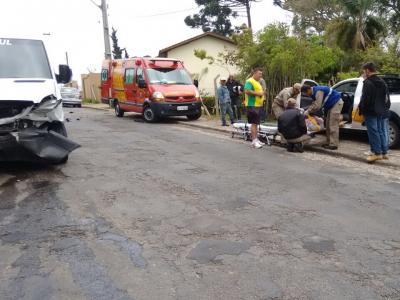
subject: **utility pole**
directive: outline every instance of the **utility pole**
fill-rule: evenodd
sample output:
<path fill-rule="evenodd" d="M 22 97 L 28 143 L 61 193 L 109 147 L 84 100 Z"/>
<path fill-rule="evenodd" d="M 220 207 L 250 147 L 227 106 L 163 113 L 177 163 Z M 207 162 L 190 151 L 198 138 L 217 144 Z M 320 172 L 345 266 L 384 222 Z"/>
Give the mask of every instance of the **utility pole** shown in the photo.
<path fill-rule="evenodd" d="M 251 15 L 250 0 L 246 0 L 245 3 L 247 16 L 248 22 L 248 27 L 251 31 L 252 29 L 252 22 Z"/>
<path fill-rule="evenodd" d="M 105 57 L 106 59 L 110 59 L 112 58 L 111 51 L 110 38 L 108 20 L 108 16 L 107 12 L 108 8 L 107 5 L 106 0 L 101 0 L 101 5 L 96 4 L 93 0 L 90 1 L 102 10 L 103 26 L 104 41 L 105 49 Z"/>

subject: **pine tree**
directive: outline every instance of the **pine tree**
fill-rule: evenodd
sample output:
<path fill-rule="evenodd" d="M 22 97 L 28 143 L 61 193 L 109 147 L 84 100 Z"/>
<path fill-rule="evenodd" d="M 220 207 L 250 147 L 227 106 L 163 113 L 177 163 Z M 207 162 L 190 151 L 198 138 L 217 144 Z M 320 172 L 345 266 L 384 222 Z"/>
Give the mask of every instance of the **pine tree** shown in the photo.
<path fill-rule="evenodd" d="M 258 2 L 263 0 L 194 0 L 200 9 L 199 13 L 194 15 L 188 16 L 184 20 L 187 26 L 194 28 L 200 28 L 205 32 L 214 32 L 226 36 L 228 36 L 241 29 L 232 25 L 231 19 L 239 17 L 243 13 L 247 16 L 248 22 L 248 29 L 252 27 L 250 10 L 251 2 Z"/>
<path fill-rule="evenodd" d="M 118 44 L 117 31 L 112 26 L 112 32 L 111 36 L 113 47 L 113 55 L 114 59 L 121 59 L 122 57 L 123 49 L 120 48 Z"/>

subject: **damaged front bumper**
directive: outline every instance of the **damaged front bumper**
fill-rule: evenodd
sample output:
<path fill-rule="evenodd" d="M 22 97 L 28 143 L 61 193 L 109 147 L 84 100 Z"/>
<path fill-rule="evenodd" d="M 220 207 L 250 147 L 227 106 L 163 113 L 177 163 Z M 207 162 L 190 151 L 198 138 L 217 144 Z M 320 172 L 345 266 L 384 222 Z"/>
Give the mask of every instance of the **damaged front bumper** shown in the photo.
<path fill-rule="evenodd" d="M 4 114 L 0 120 L 0 162 L 15 161 L 47 163 L 52 163 L 56 164 L 65 162 L 68 158 L 69 153 L 80 147 L 78 144 L 68 139 L 63 122 L 63 114 L 61 101 L 52 98 L 43 100 L 39 105 L 32 105 L 20 108 L 9 115 Z M 7 107 L 3 101 L 2 108 Z"/>
<path fill-rule="evenodd" d="M 0 161 L 25 161 L 34 162 L 61 163 L 66 160 L 71 152 L 80 147 L 79 145 L 60 134 L 55 132 L 42 129 L 28 128 L 15 133 L 0 136 Z"/>

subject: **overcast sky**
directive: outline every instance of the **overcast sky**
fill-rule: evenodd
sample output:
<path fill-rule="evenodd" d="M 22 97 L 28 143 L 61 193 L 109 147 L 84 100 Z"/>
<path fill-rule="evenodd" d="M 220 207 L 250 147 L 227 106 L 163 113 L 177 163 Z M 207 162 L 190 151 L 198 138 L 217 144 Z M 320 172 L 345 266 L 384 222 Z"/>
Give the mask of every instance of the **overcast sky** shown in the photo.
<path fill-rule="evenodd" d="M 102 30 L 101 11 L 88 0 L 2 0 L 0 23 L 0 37 L 38 37 L 46 41 L 49 53 L 54 64 L 65 63 L 65 52 L 68 52 L 70 66 L 73 70 L 75 79 L 79 79 L 81 74 L 90 71 L 99 71 L 104 54 L 104 46 Z M 186 15 L 197 12 L 195 0 L 147 0 L 143 1 L 133 0 L 108 0 L 109 12 L 109 24 L 118 30 L 119 44 L 122 48 L 126 47 L 130 56 L 157 55 L 159 50 L 201 33 L 201 30 L 195 30 L 186 26 L 183 21 Z M 269 23 L 279 21 L 290 22 L 290 15 L 272 5 L 273 0 L 265 0 L 252 6 L 253 28 L 259 30 Z M 245 18 L 240 18 L 235 21 L 237 26 L 246 22 Z M 49 32 L 51 35 L 42 35 Z"/>

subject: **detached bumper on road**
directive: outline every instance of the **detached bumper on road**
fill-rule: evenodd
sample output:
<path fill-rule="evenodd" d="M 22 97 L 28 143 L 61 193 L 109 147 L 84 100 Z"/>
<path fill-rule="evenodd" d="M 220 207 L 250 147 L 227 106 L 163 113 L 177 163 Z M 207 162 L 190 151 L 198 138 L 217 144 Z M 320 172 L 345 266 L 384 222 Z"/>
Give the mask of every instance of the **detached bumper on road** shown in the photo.
<path fill-rule="evenodd" d="M 172 116 L 181 116 L 196 115 L 201 113 L 201 102 L 194 102 L 192 103 L 152 103 L 150 104 L 155 113 L 159 116 L 163 117 L 163 116 L 167 117 Z M 184 110 L 180 110 L 180 108 L 184 108 Z"/>
<path fill-rule="evenodd" d="M 0 136 L 0 161 L 4 162 L 9 161 L 23 161 L 36 162 L 59 163 L 66 159 L 71 152 L 80 147 L 80 145 L 53 131 L 50 131 L 38 129 L 33 129 L 29 128 L 21 131 L 15 134 L 9 134 Z"/>

